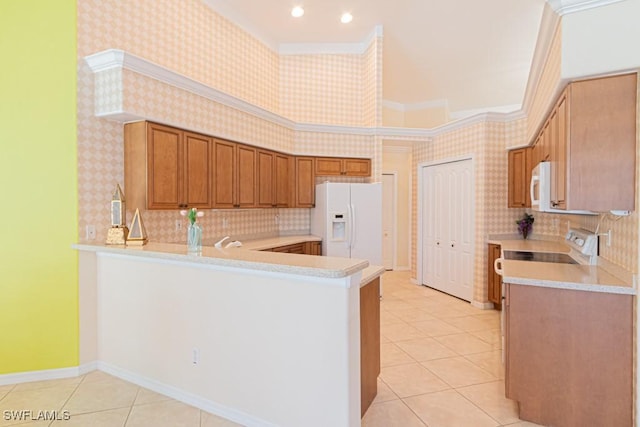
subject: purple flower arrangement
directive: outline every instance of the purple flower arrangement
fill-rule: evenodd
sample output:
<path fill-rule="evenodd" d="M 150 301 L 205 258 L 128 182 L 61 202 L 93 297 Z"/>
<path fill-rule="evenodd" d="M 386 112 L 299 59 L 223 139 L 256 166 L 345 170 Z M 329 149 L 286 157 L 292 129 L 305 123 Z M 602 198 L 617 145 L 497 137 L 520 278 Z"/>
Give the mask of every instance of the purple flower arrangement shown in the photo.
<path fill-rule="evenodd" d="M 525 213 L 521 219 L 516 221 L 518 228 L 519 234 L 521 234 L 525 240 L 529 234 L 531 232 L 534 219 L 533 215 Z"/>

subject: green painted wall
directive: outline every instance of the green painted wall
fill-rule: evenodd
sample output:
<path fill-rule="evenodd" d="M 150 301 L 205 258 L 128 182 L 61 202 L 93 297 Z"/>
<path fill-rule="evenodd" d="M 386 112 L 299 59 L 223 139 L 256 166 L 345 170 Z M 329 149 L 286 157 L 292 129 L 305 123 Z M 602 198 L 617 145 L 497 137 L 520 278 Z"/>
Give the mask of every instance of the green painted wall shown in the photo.
<path fill-rule="evenodd" d="M 76 0 L 0 0 L 0 137 L 0 273 L 0 374 L 78 366 L 78 286 L 77 253 L 70 247 L 77 239 L 76 83 Z"/>

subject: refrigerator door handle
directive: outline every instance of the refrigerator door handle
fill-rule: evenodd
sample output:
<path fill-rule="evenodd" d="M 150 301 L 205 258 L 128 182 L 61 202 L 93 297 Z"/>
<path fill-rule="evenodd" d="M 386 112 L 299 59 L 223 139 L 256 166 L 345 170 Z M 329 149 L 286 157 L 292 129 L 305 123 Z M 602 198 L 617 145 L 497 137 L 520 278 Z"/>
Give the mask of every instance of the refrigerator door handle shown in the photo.
<path fill-rule="evenodd" d="M 348 212 L 347 229 L 347 248 L 351 249 L 353 231 L 352 233 L 353 226 L 352 219 L 353 216 L 352 211 L 352 205 L 348 203 L 347 208 Z"/>
<path fill-rule="evenodd" d="M 356 212 L 355 205 L 351 204 L 350 203 L 351 213 L 351 241 L 350 243 L 352 248 L 355 246 L 356 242 L 356 237 L 357 235 L 355 227 L 356 227 Z"/>

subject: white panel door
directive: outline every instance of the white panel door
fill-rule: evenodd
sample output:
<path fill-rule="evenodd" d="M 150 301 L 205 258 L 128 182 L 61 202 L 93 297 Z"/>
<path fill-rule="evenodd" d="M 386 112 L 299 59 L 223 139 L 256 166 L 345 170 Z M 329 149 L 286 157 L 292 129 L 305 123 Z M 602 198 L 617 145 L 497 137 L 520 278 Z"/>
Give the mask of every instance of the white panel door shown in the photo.
<path fill-rule="evenodd" d="M 396 187 L 395 175 L 391 174 L 382 174 L 383 191 L 382 200 L 382 216 L 383 234 L 382 241 L 383 263 L 386 270 L 391 270 L 394 268 L 395 246 L 395 229 L 394 225 L 396 220 L 395 213 L 395 185 Z"/>
<path fill-rule="evenodd" d="M 474 216 L 473 209 L 473 183 L 472 160 L 461 161 L 426 167 L 422 170 L 423 186 L 423 241 L 423 284 L 437 289 L 468 301 L 473 298 L 473 260 L 474 256 L 473 245 Z"/>

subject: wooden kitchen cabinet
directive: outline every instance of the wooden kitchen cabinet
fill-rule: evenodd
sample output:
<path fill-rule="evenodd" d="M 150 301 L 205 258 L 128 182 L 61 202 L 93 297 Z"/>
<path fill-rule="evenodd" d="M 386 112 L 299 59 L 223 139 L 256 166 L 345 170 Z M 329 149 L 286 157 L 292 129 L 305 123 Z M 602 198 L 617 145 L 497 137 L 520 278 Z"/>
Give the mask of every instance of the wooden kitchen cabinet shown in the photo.
<path fill-rule="evenodd" d="M 606 212 L 610 210 L 635 210 L 635 185 L 637 78 L 636 73 L 581 81 L 569 84 L 556 103 L 540 133 L 534 150 L 538 161 L 547 160 L 551 162 L 551 207 L 556 209 L 579 210 L 588 210 L 596 212 Z"/>
<path fill-rule="evenodd" d="M 501 246 L 496 244 L 488 244 L 488 258 L 487 271 L 488 275 L 487 279 L 488 293 L 488 300 L 493 303 L 496 309 L 501 310 L 502 296 L 502 277 L 495 272 L 494 264 L 495 260 L 501 257 Z"/>
<path fill-rule="evenodd" d="M 505 377 L 506 397 L 518 402 L 520 419 L 543 425 L 566 426 L 631 426 L 633 407 L 633 296 L 626 295 L 511 284 L 507 283 L 505 305 L 505 361 L 506 373 Z"/>
<path fill-rule="evenodd" d="M 508 156 L 508 208 L 514 208 L 531 207 L 531 201 L 529 188 L 531 179 L 532 163 L 532 147 L 526 147 L 509 151 Z"/>
<path fill-rule="evenodd" d="M 305 253 L 309 255 L 321 256 L 322 254 L 322 243 L 318 241 L 308 241 L 310 242 L 305 242 Z"/>
<path fill-rule="evenodd" d="M 380 278 L 378 277 L 360 288 L 360 328 L 361 388 L 361 416 L 363 416 L 377 395 L 377 379 L 380 373 L 381 358 L 380 355 Z"/>
<path fill-rule="evenodd" d="M 297 243 L 294 244 L 281 246 L 265 249 L 267 251 L 286 253 L 302 254 L 309 255 L 314 255 L 318 256 L 322 255 L 321 242 L 317 241 L 309 241 L 305 242 Z"/>
<path fill-rule="evenodd" d="M 258 149 L 257 152 L 257 164 L 258 194 L 257 207 L 289 207 L 289 185 L 290 181 L 289 174 L 289 157 L 285 155 L 271 151 Z"/>
<path fill-rule="evenodd" d="M 125 191 L 128 204 L 131 208 L 156 209 L 208 208 L 212 207 L 211 198 L 211 166 L 210 159 L 212 143 L 209 137 L 149 122 L 137 122 L 124 125 L 125 147 Z"/>
<path fill-rule="evenodd" d="M 313 157 L 296 157 L 291 160 L 295 163 L 290 169 L 291 180 L 292 184 L 291 189 L 292 193 L 290 203 L 290 207 L 301 208 L 309 208 L 315 206 L 315 173 L 314 164 L 315 162 Z"/>
<path fill-rule="evenodd" d="M 251 208 L 257 206 L 257 150 L 253 147 L 241 144 L 237 144 L 237 160 L 235 173 L 236 175 L 237 189 L 236 208 Z"/>
<path fill-rule="evenodd" d="M 341 158 L 319 157 L 315 159 L 315 174 L 319 176 L 356 176 L 367 177 L 371 175 L 371 159 L 351 158 Z"/>
<path fill-rule="evenodd" d="M 257 159 L 256 148 L 223 140 L 214 139 L 213 147 L 213 208 L 250 208 L 256 206 L 257 182 L 257 169 L 256 165 Z"/>

